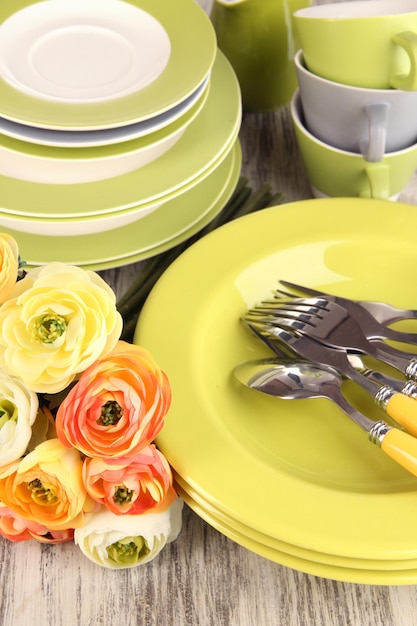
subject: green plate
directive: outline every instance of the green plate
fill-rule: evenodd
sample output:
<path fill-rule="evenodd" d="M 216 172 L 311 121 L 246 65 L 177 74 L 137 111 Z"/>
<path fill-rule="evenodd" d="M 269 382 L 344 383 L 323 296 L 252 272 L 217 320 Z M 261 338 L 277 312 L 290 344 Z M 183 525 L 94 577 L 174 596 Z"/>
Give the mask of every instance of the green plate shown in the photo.
<path fill-rule="evenodd" d="M 97 146 L 50 146 L 22 140 L 0 133 L 0 147 L 2 158 L 7 158 L 7 152 L 27 155 L 35 159 L 51 159 L 64 162 L 69 161 L 79 161 L 82 168 L 82 161 L 101 159 L 105 160 L 135 152 L 145 151 L 155 145 L 189 126 L 200 113 L 206 103 L 211 86 L 208 84 L 195 104 L 185 113 L 170 124 L 161 129 L 143 136 L 125 141 Z M 0 172 L 2 167 L 0 162 Z"/>
<path fill-rule="evenodd" d="M 114 127 L 147 119 L 163 112 L 178 104 L 193 92 L 203 81 L 211 70 L 216 54 L 216 39 L 213 27 L 207 15 L 194 0 L 124 0 L 129 4 L 147 13 L 158 21 L 168 34 L 171 45 L 171 52 L 167 66 L 158 78 L 145 87 L 124 97 L 100 102 L 76 103 L 47 100 L 29 95 L 14 87 L 0 75 L 0 115 L 8 119 L 26 124 L 48 128 L 90 130 Z M 0 24 L 19 11 L 36 4 L 31 0 L 3 0 L 0 4 Z"/>
<path fill-rule="evenodd" d="M 417 479 L 388 458 L 336 406 L 325 400 L 285 401 L 259 394 L 240 385 L 231 374 L 238 363 L 270 354 L 241 324 L 240 318 L 253 304 L 269 296 L 280 278 L 358 299 L 386 300 L 398 306 L 417 308 L 417 296 L 411 287 L 417 282 L 417 252 L 414 235 L 417 224 L 415 206 L 374 200 L 336 198 L 296 202 L 258 212 L 222 227 L 192 246 L 168 269 L 151 294 L 140 317 L 134 340 L 148 348 L 171 380 L 174 400 L 158 443 L 177 474 L 203 498 L 230 517 L 263 534 L 309 550 L 353 558 L 396 560 L 417 558 Z M 386 415 L 364 394 L 357 392 L 354 397 L 358 407 L 376 420 Z"/>
<path fill-rule="evenodd" d="M 197 178 L 209 173 L 225 150 L 234 143 L 240 129 L 241 117 L 241 102 L 240 89 L 235 73 L 223 54 L 219 51 L 212 71 L 208 96 L 205 105 L 174 146 L 163 155 L 148 165 L 127 174 L 109 179 L 90 183 L 66 185 L 41 184 L 0 176 L 0 212 L 18 215 L 52 218 L 98 215 L 157 201 L 167 201 L 196 183 Z"/>
<path fill-rule="evenodd" d="M 2 231 L 12 234 L 18 243 L 21 256 L 27 263 L 28 268 L 56 261 L 82 266 L 89 269 L 105 269 L 140 261 L 160 253 L 180 243 L 197 232 L 213 219 L 220 211 L 231 195 L 235 187 L 241 171 L 241 149 L 238 142 L 214 172 L 200 183 L 182 195 L 163 205 L 154 212 L 135 222 L 114 230 L 90 235 L 66 237 L 38 236 L 3 228 Z"/>
<path fill-rule="evenodd" d="M 335 563 L 324 563 L 314 560 L 314 554 L 310 553 L 312 558 L 307 558 L 289 553 L 270 546 L 247 535 L 233 525 L 227 524 L 222 517 L 198 503 L 185 491 L 180 488 L 179 494 L 193 511 L 215 529 L 239 545 L 259 555 L 283 566 L 315 576 L 355 584 L 394 586 L 416 585 L 417 581 L 417 568 L 412 569 L 375 569 L 371 568 L 365 569 L 359 569 Z"/>
<path fill-rule="evenodd" d="M 383 570 L 390 573 L 399 570 L 413 570 L 417 573 L 417 559 L 408 559 L 394 560 L 353 558 L 310 550 L 293 544 L 287 544 L 274 537 L 265 535 L 246 525 L 228 516 L 223 512 L 219 510 L 211 503 L 207 501 L 197 492 L 175 474 L 175 482 L 176 488 L 184 499 L 186 495 L 189 506 L 195 510 L 197 514 L 204 510 L 209 516 L 251 540 L 282 553 L 316 563 L 321 567 L 327 565 L 348 568 L 352 570 Z"/>
<path fill-rule="evenodd" d="M 46 129 L 19 123 L 0 117 L 0 133 L 9 137 L 39 145 L 71 148 L 82 147 L 105 146 L 128 141 L 141 137 L 153 135 L 162 129 L 169 132 L 172 124 L 187 114 L 191 109 L 195 109 L 195 105 L 204 104 L 208 91 L 210 79 L 210 74 L 197 89 L 180 104 L 163 113 L 148 120 L 113 128 L 86 131 Z"/>

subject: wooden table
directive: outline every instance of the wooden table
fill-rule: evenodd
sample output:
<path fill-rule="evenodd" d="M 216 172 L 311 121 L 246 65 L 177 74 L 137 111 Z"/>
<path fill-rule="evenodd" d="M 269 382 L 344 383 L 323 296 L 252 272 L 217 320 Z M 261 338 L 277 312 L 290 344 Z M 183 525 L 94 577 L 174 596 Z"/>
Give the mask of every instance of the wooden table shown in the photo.
<path fill-rule="evenodd" d="M 265 559 L 236 544 L 215 530 L 185 506 L 183 518 L 183 529 L 178 539 L 166 547 L 153 562 L 133 570 L 111 571 L 96 566 L 84 557 L 72 543 L 59 546 L 47 546 L 32 542 L 15 544 L 0 539 L 1 574 L 0 624 L 4 626 L 383 626 L 412 626 L 417 620 L 417 586 L 388 587 L 342 583 L 298 572 Z M 245 114 L 240 135 L 244 157 L 242 173 L 248 177 L 254 189 L 264 182 L 269 182 L 276 191 L 283 191 L 288 201 L 310 198 L 311 194 L 299 154 L 287 108 L 272 113 L 262 114 Z M 140 263 L 102 273 L 121 294 L 142 267 Z M 417 205 L 417 177 L 401 195 L 400 199 Z M 204 9 L 209 10 L 212 0 L 198 0 Z"/>

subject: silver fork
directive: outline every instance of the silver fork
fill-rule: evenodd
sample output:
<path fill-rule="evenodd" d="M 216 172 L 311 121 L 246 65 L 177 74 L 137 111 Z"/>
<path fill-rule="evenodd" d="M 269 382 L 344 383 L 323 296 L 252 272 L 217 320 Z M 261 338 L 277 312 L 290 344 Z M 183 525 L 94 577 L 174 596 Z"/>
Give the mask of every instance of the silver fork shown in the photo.
<path fill-rule="evenodd" d="M 353 354 L 347 354 L 350 364 L 359 372 L 366 377 L 382 386 L 387 386 L 400 393 L 403 393 L 417 400 L 417 383 L 411 380 L 405 381 L 388 375 L 365 366 L 360 357 Z M 289 346 L 285 346 L 274 338 L 271 334 L 261 333 L 257 327 L 251 325 L 251 330 L 257 337 L 261 341 L 279 358 L 283 359 L 294 358 L 298 357 L 297 353 Z"/>
<path fill-rule="evenodd" d="M 408 378 L 417 379 L 417 354 L 405 352 L 378 340 L 371 341 L 367 339 L 358 321 L 343 307 L 333 302 L 317 298 L 309 298 L 300 303 L 280 303 L 276 301 L 266 301 L 253 307 L 248 314 L 248 319 L 288 328 L 298 331 L 334 348 L 354 350 L 371 356 L 388 364 L 402 372 Z"/>
<path fill-rule="evenodd" d="M 331 348 L 317 341 L 306 335 L 297 335 L 282 328 L 263 322 L 254 322 L 250 315 L 245 315 L 241 319 L 256 336 L 264 335 L 264 342 L 269 338 L 277 340 L 288 349 L 296 353 L 303 358 L 319 364 L 329 365 L 351 380 L 358 384 L 373 398 L 377 405 L 398 423 L 415 436 L 417 435 L 417 402 L 405 394 L 397 392 L 389 386 L 379 384 L 369 379 L 353 367 L 344 351 Z"/>
<path fill-rule="evenodd" d="M 359 301 L 329 294 L 320 291 L 283 280 L 278 281 L 286 287 L 313 297 L 324 298 L 342 306 L 352 314 L 359 321 L 364 333 L 369 339 L 378 338 L 383 338 L 406 343 L 417 343 L 417 333 L 411 333 L 388 328 L 387 325 L 396 321 L 407 319 L 417 319 L 417 310 L 409 309 L 400 309 L 384 302 L 366 301 Z M 280 294 L 294 298 L 294 294 L 287 293 L 276 290 L 276 295 Z"/>

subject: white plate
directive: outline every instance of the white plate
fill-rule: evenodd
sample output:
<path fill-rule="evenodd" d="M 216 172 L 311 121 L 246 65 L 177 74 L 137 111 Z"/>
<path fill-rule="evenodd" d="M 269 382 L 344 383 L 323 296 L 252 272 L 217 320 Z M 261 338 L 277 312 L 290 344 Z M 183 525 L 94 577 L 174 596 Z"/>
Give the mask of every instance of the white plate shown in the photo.
<path fill-rule="evenodd" d="M 217 48 L 214 28 L 208 16 L 194 0 L 73 0 L 0 0 L 0 117 L 29 125 L 58 130 L 95 130 L 123 126 L 146 120 L 169 110 L 191 95 L 208 76 L 215 58 Z"/>
<path fill-rule="evenodd" d="M 49 100 L 89 103 L 119 98 L 143 89 L 159 77 L 167 65 L 171 52 L 171 43 L 167 32 L 153 16 L 137 7 L 117 0 L 50 0 L 29 6 L 17 12 L 4 22 L 1 29 L 0 50 L 0 72 L 3 78 L 25 94 Z"/>

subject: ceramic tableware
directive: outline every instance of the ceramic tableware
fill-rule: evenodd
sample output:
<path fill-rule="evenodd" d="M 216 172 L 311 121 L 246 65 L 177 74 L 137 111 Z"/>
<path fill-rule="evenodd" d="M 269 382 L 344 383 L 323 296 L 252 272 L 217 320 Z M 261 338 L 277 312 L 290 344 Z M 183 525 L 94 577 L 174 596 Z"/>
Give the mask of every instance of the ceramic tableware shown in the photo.
<path fill-rule="evenodd" d="M 113 100 L 143 89 L 155 81 L 167 67 L 171 52 L 171 44 L 169 36 L 158 20 L 145 11 L 126 2 L 99 1 L 61 0 L 58 2 L 39 2 L 18 11 L 3 22 L 0 46 L 1 72 L 4 79 L 25 94 L 46 100 L 83 103 Z"/>
<path fill-rule="evenodd" d="M 171 125 L 183 116 L 203 98 L 210 79 L 210 74 L 193 93 L 180 103 L 167 111 L 142 122 L 117 126 L 113 128 L 98 130 L 57 130 L 24 124 L 0 117 L 0 133 L 9 137 L 40 145 L 63 147 L 89 147 L 116 144 L 153 134 Z"/>
<path fill-rule="evenodd" d="M 297 91 L 293 98 L 291 105 L 291 113 L 296 137 L 305 168 L 313 193 L 316 197 L 327 196 L 335 196 L 363 197 L 395 200 L 411 179 L 417 166 L 417 142 L 405 149 L 385 154 L 384 158 L 380 161 L 375 163 L 366 161 L 364 157 L 359 153 L 342 150 L 320 140 L 307 129 L 299 92 Z"/>
<path fill-rule="evenodd" d="M 0 226 L 14 231 L 16 235 L 20 240 L 23 233 L 34 236 L 40 236 L 64 238 L 96 234 L 114 230 L 143 219 L 161 207 L 165 202 L 151 203 L 145 206 L 139 205 L 123 211 L 117 211 L 101 215 L 78 218 L 49 219 L 40 217 L 23 216 L 0 212 Z"/>
<path fill-rule="evenodd" d="M 195 234 L 210 222 L 221 210 L 232 194 L 240 174 L 241 166 L 241 151 L 239 143 L 235 143 L 226 157 L 211 174 L 188 190 L 173 199 L 162 204 L 158 209 L 143 217 L 123 226 L 102 232 L 80 235 L 71 235 L 72 229 L 71 221 L 63 221 L 58 234 L 46 235 L 41 230 L 36 234 L 14 230 L 2 224 L 1 231 L 11 233 L 19 243 L 21 252 L 27 267 L 42 265 L 56 260 L 96 270 L 111 268 L 143 260 L 167 250 Z M 0 224 L 4 219 L 4 215 L 0 213 Z M 126 219 L 132 214 L 128 210 Z"/>
<path fill-rule="evenodd" d="M 58 219 L 65 218 L 80 218 L 88 216 L 100 216 L 129 208 L 168 200 L 184 191 L 209 174 L 229 152 L 239 132 L 241 120 L 241 95 L 236 75 L 224 55 L 219 50 L 211 74 L 209 93 L 204 107 L 172 148 L 152 163 L 126 174 L 109 179 L 81 184 L 58 185 L 36 183 L 0 176 L 0 212 L 17 216 L 38 217 Z"/>
<path fill-rule="evenodd" d="M 151 134 L 127 141 L 92 147 L 67 147 L 47 146 L 25 141 L 0 134 L 0 174 L 12 178 L 44 184 L 80 184 L 113 178 L 139 169 L 158 159 L 175 145 L 189 126 L 201 111 L 208 97 L 209 84 L 195 105 L 182 116 L 171 124 Z"/>
<path fill-rule="evenodd" d="M 417 217 L 414 207 L 399 202 L 393 211 L 391 202 L 356 198 L 333 198 L 289 203 L 250 215 L 219 228 L 187 250 L 161 277 L 144 306 L 138 322 L 135 341 L 151 350 L 170 378 L 175 401 L 157 442 L 176 472 L 193 489 L 224 514 L 269 537 L 313 551 L 360 559 L 404 560 L 417 558 L 414 518 L 417 514 L 417 480 L 368 442 L 359 429 L 326 400 L 283 402 L 244 389 L 233 380 L 233 368 L 243 361 L 271 354 L 240 322 L 240 318 L 254 303 L 268 297 L 280 271 L 292 282 L 313 285 L 324 290 L 359 299 L 388 300 L 395 305 L 416 307 L 417 300 L 408 287 L 417 279 L 414 239 Z M 382 412 L 360 390 L 350 389 L 358 409 L 376 421 Z M 363 533 L 363 519 L 372 524 L 372 531 Z M 176 305 L 167 320 L 166 311 L 174 297 Z"/>
<path fill-rule="evenodd" d="M 166 111 L 183 101 L 207 78 L 216 56 L 216 39 L 214 29 L 208 16 L 194 0 L 158 0 L 88 0 L 61 0 L 57 1 L 3 0 L 0 6 L 0 21 L 2 33 L 0 44 L 0 117 L 38 127 L 69 130 L 93 130 L 116 127 L 149 119 Z M 183 36 L 185 22 L 187 26 L 187 36 Z"/>
<path fill-rule="evenodd" d="M 226 527 L 233 528 L 247 537 L 279 551 L 298 558 L 302 558 L 321 565 L 336 565 L 340 567 L 347 567 L 353 570 L 383 570 L 391 572 L 403 570 L 417 570 L 417 559 L 374 559 L 354 558 L 310 550 L 300 546 L 286 543 L 274 537 L 266 535 L 226 514 L 215 506 L 210 499 L 207 499 L 174 472 L 174 479 L 176 487 L 179 491 L 181 496 L 190 502 L 191 509 L 195 503 L 199 510 L 204 511 L 215 519 L 224 523 Z"/>
<path fill-rule="evenodd" d="M 417 143 L 417 91 L 408 91 L 392 89 L 371 89 L 347 85 L 328 80 L 308 70 L 305 64 L 301 49 L 295 56 L 295 62 L 304 117 L 306 126 L 311 133 L 324 142 L 346 151 L 362 153 L 367 161 L 380 161 L 386 152 L 392 152 L 406 148 Z"/>
<path fill-rule="evenodd" d="M 340 2 L 308 7 L 294 12 L 294 20 L 307 66 L 310 71 L 330 80 L 363 87 L 381 89 L 396 88 L 410 90 L 417 90 L 417 7 L 414 0 L 357 0 L 353 2 Z"/>
<path fill-rule="evenodd" d="M 410 563 L 410 567 L 406 566 L 405 562 L 400 563 L 400 567 L 396 568 L 396 563 L 382 562 L 385 567 L 381 567 L 381 561 L 373 561 L 366 567 L 357 567 L 357 561 L 339 563 L 337 558 L 328 557 L 328 561 L 321 562 L 322 554 L 313 551 L 304 553 L 303 549 L 286 545 L 278 547 L 272 546 L 267 542 L 269 538 L 259 537 L 250 529 L 243 528 L 233 520 L 229 520 L 215 509 L 195 499 L 189 489 L 177 485 L 179 494 L 190 508 L 211 526 L 230 539 L 247 549 L 265 558 L 295 570 L 323 578 L 357 584 L 402 586 L 416 584 L 417 578 L 417 568 Z"/>
<path fill-rule="evenodd" d="M 272 110 L 288 103 L 296 88 L 297 82 L 293 60 L 293 56 L 299 45 L 291 14 L 298 9 L 309 6 L 311 0 L 287 0 L 283 2 L 275 0 L 215 0 L 212 7 L 211 18 L 215 28 L 219 47 L 231 62 L 237 74 L 242 90 L 243 105 L 246 110 L 255 111 Z"/>

